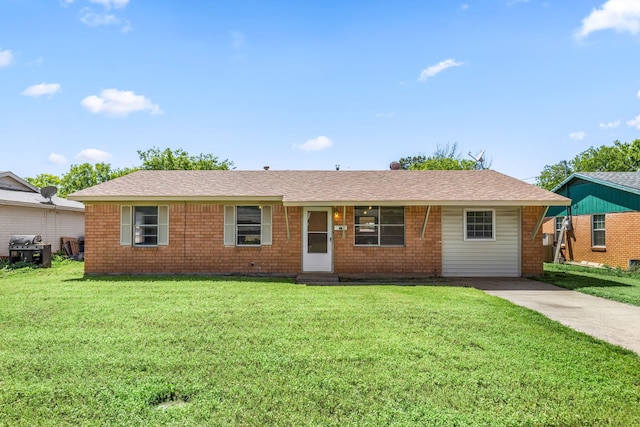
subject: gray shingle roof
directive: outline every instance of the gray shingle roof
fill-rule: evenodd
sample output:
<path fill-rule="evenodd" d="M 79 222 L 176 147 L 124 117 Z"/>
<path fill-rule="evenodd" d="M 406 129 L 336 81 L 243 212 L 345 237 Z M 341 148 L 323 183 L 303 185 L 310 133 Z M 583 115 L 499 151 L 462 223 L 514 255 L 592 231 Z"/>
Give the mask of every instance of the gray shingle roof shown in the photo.
<path fill-rule="evenodd" d="M 0 189 L 0 205 L 9 205 L 33 207 L 45 209 L 52 209 L 56 208 L 60 209 L 84 211 L 84 205 L 77 201 L 69 200 L 55 196 L 52 197 L 52 204 L 46 203 L 48 200 L 38 193 L 20 191 L 6 190 Z"/>
<path fill-rule="evenodd" d="M 576 177 L 581 177 L 590 180 L 606 184 L 608 183 L 618 187 L 623 187 L 633 192 L 640 192 L 640 172 L 580 172 L 573 175 Z"/>
<path fill-rule="evenodd" d="M 50 204 L 39 192 L 37 188 L 10 172 L 0 172 L 0 205 L 7 205 L 46 209 L 57 209 L 79 211 L 84 211 L 84 205 L 77 201 L 69 200 L 57 196 L 53 196 Z"/>
<path fill-rule="evenodd" d="M 420 205 L 428 204 L 449 205 L 475 204 L 480 205 L 545 205 L 564 206 L 570 203 L 569 199 L 516 179 L 494 171 L 404 171 L 246 171 L 233 170 L 229 171 L 139 171 L 68 195 L 70 199 L 84 201 L 120 201 L 217 200 L 234 201 L 249 200 L 280 201 L 288 205 L 346 205 L 362 203 Z"/>

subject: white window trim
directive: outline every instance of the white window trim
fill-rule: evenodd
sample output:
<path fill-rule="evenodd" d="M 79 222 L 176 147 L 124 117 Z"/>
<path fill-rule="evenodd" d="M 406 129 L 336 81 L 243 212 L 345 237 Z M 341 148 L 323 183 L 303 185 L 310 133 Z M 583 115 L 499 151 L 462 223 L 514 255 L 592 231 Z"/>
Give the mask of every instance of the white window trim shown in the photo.
<path fill-rule="evenodd" d="M 261 205 L 261 246 L 267 246 L 272 245 L 272 205 Z"/>
<path fill-rule="evenodd" d="M 224 205 L 224 246 L 245 247 L 256 247 L 272 245 L 272 205 Z M 236 221 L 237 214 L 236 209 L 241 206 L 259 206 L 261 211 L 260 238 L 260 245 L 237 245 L 237 229 L 238 225 Z"/>
<path fill-rule="evenodd" d="M 145 247 L 167 246 L 169 243 L 169 206 L 165 205 L 122 205 L 120 211 L 120 245 L 124 246 Z M 140 206 L 153 206 L 158 208 L 158 220 L 157 245 L 136 245 L 133 239 L 133 233 L 135 225 L 134 220 L 134 208 Z"/>
<path fill-rule="evenodd" d="M 236 206 L 229 205 L 224 207 L 224 246 L 236 246 Z"/>
<path fill-rule="evenodd" d="M 120 213 L 120 245 L 125 246 L 132 246 L 133 239 L 132 234 L 132 215 L 132 206 L 121 206 Z"/>
<path fill-rule="evenodd" d="M 606 248 L 606 215 L 604 214 L 592 214 L 591 217 L 591 247 L 594 248 Z M 595 236 L 594 236 L 596 231 L 602 231 L 604 234 L 605 244 L 603 245 L 597 245 L 593 242 L 595 242 Z M 594 226 L 594 220 L 595 216 L 602 216 L 603 218 L 604 224 L 604 228 L 600 229 L 596 229 Z"/>
<path fill-rule="evenodd" d="M 463 211 L 463 241 L 468 242 L 481 242 L 496 241 L 496 214 L 495 209 L 473 208 L 465 208 Z M 467 233 L 467 212 L 492 212 L 492 238 L 468 238 Z"/>

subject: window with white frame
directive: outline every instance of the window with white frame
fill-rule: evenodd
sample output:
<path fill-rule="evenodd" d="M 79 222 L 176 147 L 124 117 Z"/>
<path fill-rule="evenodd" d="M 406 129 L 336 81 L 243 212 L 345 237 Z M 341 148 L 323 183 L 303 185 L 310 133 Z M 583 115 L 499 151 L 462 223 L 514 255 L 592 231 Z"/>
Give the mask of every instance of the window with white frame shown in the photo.
<path fill-rule="evenodd" d="M 605 247 L 605 214 L 598 214 L 596 215 L 592 215 L 592 246 L 597 247 Z"/>
<path fill-rule="evenodd" d="M 370 246 L 404 246 L 405 240 L 405 222 L 404 207 L 400 206 L 355 206 L 355 245 Z"/>
<path fill-rule="evenodd" d="M 225 206 L 224 217 L 225 230 L 224 233 L 224 243 L 228 246 L 253 246 L 270 245 L 272 238 L 272 211 L 271 206 L 252 205 L 250 206 Z"/>
<path fill-rule="evenodd" d="M 466 209 L 464 212 L 464 240 L 471 240 L 475 241 L 480 240 L 495 240 L 495 210 L 478 210 Z"/>
<path fill-rule="evenodd" d="M 168 245 L 168 223 L 169 215 L 168 206 L 121 206 L 120 231 L 120 239 L 121 245 L 146 246 L 155 246 Z"/>

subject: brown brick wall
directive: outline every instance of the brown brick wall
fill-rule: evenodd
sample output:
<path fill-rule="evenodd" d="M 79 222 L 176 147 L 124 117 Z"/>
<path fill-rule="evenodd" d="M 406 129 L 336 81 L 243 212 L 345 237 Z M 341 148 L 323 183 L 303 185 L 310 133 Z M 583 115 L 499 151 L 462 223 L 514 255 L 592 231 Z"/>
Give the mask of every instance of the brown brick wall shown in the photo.
<path fill-rule="evenodd" d="M 553 234 L 555 225 L 554 220 L 555 222 L 554 218 L 552 218 L 546 217 L 541 228 L 543 233 Z"/>
<path fill-rule="evenodd" d="M 273 204 L 273 245 L 257 247 L 228 247 L 223 245 L 224 203 L 169 203 L 169 245 L 147 248 L 120 245 L 120 204 L 87 204 L 85 214 L 86 223 L 85 238 L 85 273 L 90 274 L 118 274 L 165 273 L 264 274 L 294 275 L 302 271 L 302 207 L 288 207 L 290 238 L 288 240 L 284 206 Z M 340 275 L 357 274 L 383 274 L 437 276 L 441 275 L 442 257 L 441 232 L 441 208 L 432 205 L 424 239 L 420 239 L 427 207 L 411 206 L 405 209 L 405 247 L 363 247 L 354 245 L 354 229 L 353 207 L 346 208 L 347 228 L 344 239 L 341 231 L 333 231 L 334 271 Z M 543 255 L 540 232 L 533 241 L 530 235 L 541 211 L 541 207 L 525 207 L 522 216 L 522 274 L 526 276 L 541 274 Z M 342 207 L 332 209 L 339 214 L 332 219 L 335 226 L 343 224 Z"/>
<path fill-rule="evenodd" d="M 640 259 L 640 212 L 606 213 L 605 220 L 605 230 L 606 248 L 602 249 L 592 247 L 591 234 L 591 215 L 580 215 L 572 216 L 572 229 L 568 234 L 568 240 L 562 252 L 567 260 L 579 262 L 593 262 L 613 267 L 628 268 L 628 259 Z M 545 232 L 553 232 L 554 225 L 553 217 L 545 222 L 544 227 Z"/>
<path fill-rule="evenodd" d="M 410 206 L 405 208 L 405 247 L 377 247 L 355 246 L 354 208 L 349 206 L 346 210 L 346 218 L 347 230 L 343 239 L 342 231 L 334 231 L 334 270 L 338 275 L 353 274 L 395 274 L 404 276 L 414 274 L 418 275 L 439 276 L 441 272 L 442 257 L 441 246 L 441 222 L 440 207 L 431 207 L 424 240 L 420 240 L 422 229 L 427 208 L 423 207 Z M 342 206 L 333 210 L 340 215 L 334 218 L 334 225 L 343 225 Z"/>
<path fill-rule="evenodd" d="M 521 247 L 521 261 L 522 265 L 521 272 L 521 276 L 538 276 L 543 274 L 544 249 L 542 245 L 542 226 L 532 240 L 531 234 L 544 208 L 539 206 L 532 207 L 528 206 L 522 208 Z"/>
<path fill-rule="evenodd" d="M 89 274 L 116 273 L 215 273 L 272 274 L 294 275 L 301 270 L 301 208 L 288 208 L 291 239 L 287 239 L 283 205 L 274 205 L 272 213 L 273 231 L 273 245 L 257 247 L 224 247 L 223 237 L 224 221 L 224 205 L 200 203 L 170 203 L 169 226 L 169 245 L 147 248 L 120 245 L 119 239 L 120 221 L 120 206 L 114 204 L 86 205 L 85 254 L 85 272 Z"/>

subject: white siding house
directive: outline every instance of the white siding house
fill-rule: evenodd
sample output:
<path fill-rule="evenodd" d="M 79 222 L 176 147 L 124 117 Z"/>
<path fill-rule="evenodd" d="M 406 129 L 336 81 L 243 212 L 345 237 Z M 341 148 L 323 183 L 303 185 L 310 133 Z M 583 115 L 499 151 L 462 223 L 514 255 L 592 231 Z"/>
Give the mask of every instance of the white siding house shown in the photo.
<path fill-rule="evenodd" d="M 50 202 L 40 194 L 39 189 L 10 172 L 0 172 L 0 258 L 9 256 L 8 245 L 12 235 L 41 235 L 44 243 L 51 244 L 52 253 L 61 250 L 61 237 L 68 237 L 76 238 L 84 235 L 84 204 L 55 196 L 52 197 Z"/>
<path fill-rule="evenodd" d="M 480 277 L 485 276 L 518 277 L 522 274 L 520 270 L 521 238 L 520 226 L 521 220 L 521 211 L 519 207 L 444 207 L 442 213 L 442 276 Z"/>

